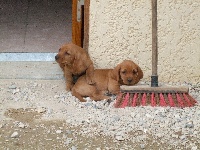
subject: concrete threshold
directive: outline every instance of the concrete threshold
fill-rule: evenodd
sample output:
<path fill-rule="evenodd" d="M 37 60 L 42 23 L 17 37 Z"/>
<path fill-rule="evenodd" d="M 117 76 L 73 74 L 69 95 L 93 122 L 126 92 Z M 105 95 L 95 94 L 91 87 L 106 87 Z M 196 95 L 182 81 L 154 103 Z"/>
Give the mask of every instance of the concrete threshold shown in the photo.
<path fill-rule="evenodd" d="M 55 60 L 54 60 L 56 53 L 0 53 L 0 79 L 26 79 L 45 80 L 60 80 L 60 79 L 64 80 L 63 73 L 61 69 Z"/>
<path fill-rule="evenodd" d="M 0 53 L 0 61 L 54 61 L 55 59 L 55 55 L 58 53 Z"/>

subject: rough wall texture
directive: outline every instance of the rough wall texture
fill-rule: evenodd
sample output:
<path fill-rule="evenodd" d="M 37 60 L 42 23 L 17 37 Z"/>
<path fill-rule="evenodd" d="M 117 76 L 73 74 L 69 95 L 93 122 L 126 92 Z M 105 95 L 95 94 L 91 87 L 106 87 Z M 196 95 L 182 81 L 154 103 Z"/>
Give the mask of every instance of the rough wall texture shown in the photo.
<path fill-rule="evenodd" d="M 95 64 L 96 68 L 112 68 L 125 59 L 130 59 L 139 64 L 144 72 L 144 81 L 149 81 L 151 74 L 151 1 L 143 0 L 127 0 L 123 1 L 119 0 L 106 0 L 102 1 L 98 0 L 90 0 L 90 27 L 89 52 Z M 159 81 L 164 82 L 190 82 L 194 83 L 200 81 L 200 0 L 158 0 L 158 49 L 159 53 L 158 60 L 158 69 Z"/>

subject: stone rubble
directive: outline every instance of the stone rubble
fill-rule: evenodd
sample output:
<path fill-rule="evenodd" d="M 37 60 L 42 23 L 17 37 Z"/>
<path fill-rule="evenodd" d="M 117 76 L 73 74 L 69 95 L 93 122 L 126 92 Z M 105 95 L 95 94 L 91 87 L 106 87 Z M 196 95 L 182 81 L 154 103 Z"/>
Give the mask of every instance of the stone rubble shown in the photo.
<path fill-rule="evenodd" d="M 1 89 L 2 91 L 6 90 L 11 96 L 4 98 L 15 103 L 21 102 L 28 107 L 35 107 L 38 113 L 44 113 L 43 118 L 47 119 L 54 118 L 59 118 L 65 119 L 68 124 L 72 127 L 76 127 L 81 126 L 81 130 L 78 134 L 86 136 L 100 135 L 113 137 L 116 141 L 123 141 L 128 140 L 134 142 L 144 142 L 140 144 L 140 149 L 145 149 L 145 141 L 152 137 L 155 141 L 160 140 L 164 143 L 168 143 L 170 145 L 184 145 L 192 150 L 196 150 L 199 148 L 188 138 L 192 138 L 200 142 L 200 83 L 193 85 L 188 84 L 190 87 L 190 94 L 199 102 L 196 106 L 189 108 L 154 107 L 149 106 L 141 107 L 143 106 L 137 107 L 115 108 L 113 106 L 116 96 L 111 96 L 111 103 L 104 100 L 96 102 L 86 98 L 87 102 L 80 102 L 68 92 L 64 91 L 55 91 L 56 86 L 49 84 L 49 85 L 38 84 L 37 81 L 33 82 L 26 83 L 26 87 L 20 87 L 14 83 L 8 86 L 7 89 Z M 54 129 L 56 134 L 60 134 L 64 132 L 69 135 L 73 131 L 63 131 L 62 126 L 58 129 Z M 26 128 L 28 125 L 22 122 L 16 122 L 15 124 L 22 129 Z M 41 92 L 48 86 L 52 89 L 51 94 Z M 16 131 L 11 134 L 11 138 L 19 138 L 19 133 Z M 66 145 L 70 144 L 73 139 L 68 138 L 64 141 Z M 77 150 L 76 146 L 72 146 L 70 150 Z M 3 124 L 1 124 L 0 128 L 3 128 Z M 60 109 L 59 106 L 63 106 Z"/>
<path fill-rule="evenodd" d="M 113 97 L 110 105 L 105 101 L 95 102 L 88 99 L 86 103 L 80 103 L 74 98 L 75 104 L 76 113 L 67 112 L 66 122 L 74 126 L 78 126 L 82 125 L 83 130 L 80 134 L 91 136 L 94 134 L 101 135 L 108 135 L 114 137 L 117 141 L 126 140 L 131 140 L 137 142 L 147 139 L 146 135 L 152 135 L 156 139 L 160 139 L 164 142 L 170 143 L 171 139 L 175 140 L 177 145 L 179 144 L 182 145 L 186 143 L 184 141 L 188 142 L 188 136 L 195 137 L 198 141 L 200 138 L 200 115 L 199 111 L 200 107 L 199 103 L 195 106 L 190 108 L 184 108 L 156 107 L 147 106 L 143 107 L 129 108 L 130 107 L 114 109 L 113 105 L 115 97 Z M 193 88 L 193 90 L 198 93 L 192 93 L 196 99 L 200 102 L 200 91 L 198 86 L 198 90 Z M 128 133 L 131 132 L 138 132 L 138 131 L 142 132 L 142 136 L 131 137 Z M 63 102 L 67 105 L 66 106 L 70 105 L 71 101 L 68 101 L 68 96 L 66 95 Z M 141 144 L 141 149 L 145 148 L 145 144 Z M 62 97 L 56 96 L 58 99 L 63 98 L 63 94 Z M 97 128 L 90 128 L 93 126 L 97 126 Z M 180 131 L 180 135 L 176 134 Z M 172 141 L 171 144 L 175 144 Z"/>

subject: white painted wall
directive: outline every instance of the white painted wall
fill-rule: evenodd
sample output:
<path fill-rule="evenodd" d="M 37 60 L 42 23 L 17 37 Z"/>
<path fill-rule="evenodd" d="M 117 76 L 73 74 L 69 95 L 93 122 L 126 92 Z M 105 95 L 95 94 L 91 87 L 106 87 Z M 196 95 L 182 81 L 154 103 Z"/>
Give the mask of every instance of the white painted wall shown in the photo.
<path fill-rule="evenodd" d="M 125 59 L 130 59 L 139 64 L 144 72 L 144 81 L 149 81 L 151 74 L 151 0 L 123 0 L 125 1 L 117 0 L 90 0 L 90 30 L 89 49 L 89 53 L 93 60 L 96 68 L 112 68 Z M 158 0 L 158 44 L 159 58 L 158 67 L 159 81 L 162 82 L 192 82 L 190 83 L 200 82 L 200 0 Z"/>

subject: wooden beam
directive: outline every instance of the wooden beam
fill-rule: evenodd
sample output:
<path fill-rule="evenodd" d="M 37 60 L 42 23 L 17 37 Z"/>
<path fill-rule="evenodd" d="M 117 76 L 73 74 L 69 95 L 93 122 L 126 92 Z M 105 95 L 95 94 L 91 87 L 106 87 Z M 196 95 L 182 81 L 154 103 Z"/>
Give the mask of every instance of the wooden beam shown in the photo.
<path fill-rule="evenodd" d="M 82 39 L 81 35 L 81 31 L 82 21 L 77 21 L 77 11 L 78 1 L 76 0 L 72 0 L 72 43 L 73 43 L 81 47 L 82 43 L 81 45 L 81 39 Z"/>
<path fill-rule="evenodd" d="M 83 48 L 87 51 L 88 51 L 89 43 L 89 16 L 90 12 L 89 14 L 90 10 L 90 0 L 85 0 L 84 5 L 84 35 Z"/>

